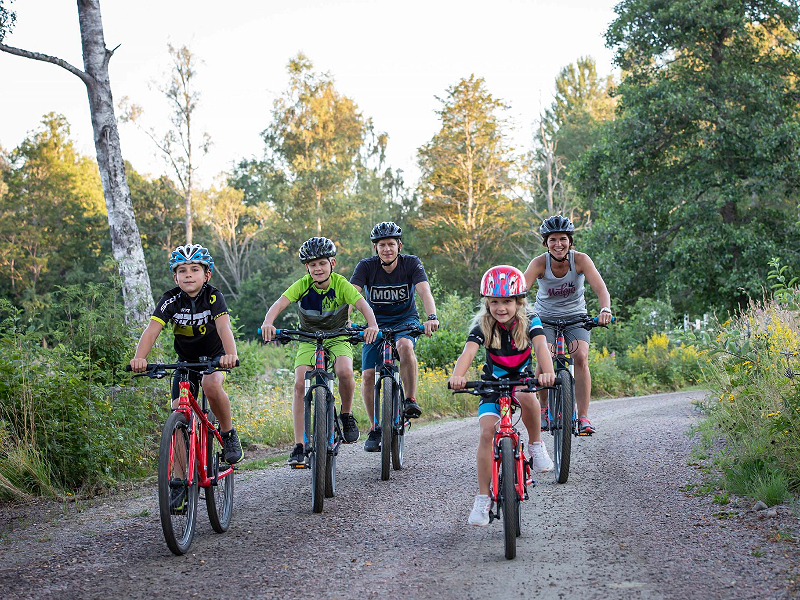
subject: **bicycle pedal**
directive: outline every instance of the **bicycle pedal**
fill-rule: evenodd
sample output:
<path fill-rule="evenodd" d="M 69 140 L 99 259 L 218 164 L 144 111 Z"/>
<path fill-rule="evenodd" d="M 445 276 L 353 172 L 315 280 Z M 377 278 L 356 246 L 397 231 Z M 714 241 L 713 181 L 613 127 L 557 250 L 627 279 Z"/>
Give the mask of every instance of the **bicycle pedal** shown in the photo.
<path fill-rule="evenodd" d="M 295 469 L 304 469 L 308 468 L 308 465 L 306 464 L 297 464 L 293 465 L 290 465 L 290 468 Z"/>

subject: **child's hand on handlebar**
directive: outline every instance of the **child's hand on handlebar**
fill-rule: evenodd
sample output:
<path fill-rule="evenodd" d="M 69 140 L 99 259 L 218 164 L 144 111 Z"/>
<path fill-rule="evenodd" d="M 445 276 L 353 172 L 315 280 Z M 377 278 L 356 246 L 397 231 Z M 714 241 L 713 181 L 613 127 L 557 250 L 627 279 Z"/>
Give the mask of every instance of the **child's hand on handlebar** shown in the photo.
<path fill-rule="evenodd" d="M 142 373 L 146 371 L 147 363 L 146 359 L 140 358 L 133 358 L 130 362 L 131 371 L 138 373 Z"/>
<path fill-rule="evenodd" d="M 453 375 L 449 380 L 449 387 L 454 390 L 464 389 L 467 381 L 465 377 Z"/>
<path fill-rule="evenodd" d="M 268 324 L 265 320 L 261 327 L 262 335 L 264 342 L 268 342 L 272 341 L 275 337 L 276 329 L 272 324 Z"/>
<path fill-rule="evenodd" d="M 221 356 L 219 360 L 220 367 L 224 369 L 231 369 L 235 367 L 239 357 L 235 354 L 226 354 Z"/>
<path fill-rule="evenodd" d="M 552 386 L 555 381 L 555 375 L 553 371 L 549 372 L 544 372 L 540 373 L 537 377 L 537 381 L 539 385 L 543 387 Z"/>

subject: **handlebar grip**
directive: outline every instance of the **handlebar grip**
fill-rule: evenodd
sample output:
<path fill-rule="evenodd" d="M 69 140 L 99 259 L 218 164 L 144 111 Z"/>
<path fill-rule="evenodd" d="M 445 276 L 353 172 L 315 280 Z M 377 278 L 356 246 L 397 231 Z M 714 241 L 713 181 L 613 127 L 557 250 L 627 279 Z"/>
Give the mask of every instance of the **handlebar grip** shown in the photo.
<path fill-rule="evenodd" d="M 262 329 L 260 326 L 257 330 L 257 334 L 261 335 L 262 333 Z"/>
<path fill-rule="evenodd" d="M 128 372 L 132 371 L 131 365 L 130 364 L 126 364 L 124 368 L 125 371 Z"/>
<path fill-rule="evenodd" d="M 598 317 L 594 317 L 593 316 L 592 321 L 595 325 L 598 325 L 599 323 L 599 319 Z M 612 323 L 616 321 L 616 317 L 614 316 L 612 316 L 611 321 Z"/>

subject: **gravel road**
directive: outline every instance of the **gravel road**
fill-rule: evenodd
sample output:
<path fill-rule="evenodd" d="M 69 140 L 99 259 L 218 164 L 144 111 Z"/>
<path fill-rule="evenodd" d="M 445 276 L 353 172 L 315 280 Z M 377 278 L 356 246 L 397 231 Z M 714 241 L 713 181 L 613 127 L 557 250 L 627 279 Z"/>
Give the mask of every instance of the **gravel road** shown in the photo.
<path fill-rule="evenodd" d="M 176 557 L 169 552 L 161 535 L 153 481 L 130 492 L 83 503 L 64 505 L 40 501 L 24 506 L 0 506 L 0 594 L 9 598 L 188 597 L 215 598 L 541 598 L 545 599 L 800 598 L 800 523 L 796 509 L 783 505 L 773 517 L 752 508 L 750 500 L 715 505 L 712 495 L 694 495 L 692 484 L 703 483 L 699 465 L 689 466 L 691 441 L 685 433 L 698 416 L 692 402 L 701 392 L 594 401 L 591 412 L 599 434 L 574 440 L 571 474 L 567 484 L 555 484 L 552 474 L 540 475 L 528 501 L 522 504 L 522 532 L 515 561 L 504 559 L 502 523 L 496 521 L 482 529 L 465 524 L 477 486 L 474 463 L 478 426 L 475 418 L 412 428 L 406 443 L 406 469 L 380 482 L 379 455 L 364 453 L 361 444 L 343 447 L 338 463 L 337 497 L 327 500 L 321 516 L 310 511 L 309 473 L 280 466 L 237 474 L 235 511 L 230 531 L 219 536 L 210 529 L 202 502 L 196 537 L 188 555 Z"/>

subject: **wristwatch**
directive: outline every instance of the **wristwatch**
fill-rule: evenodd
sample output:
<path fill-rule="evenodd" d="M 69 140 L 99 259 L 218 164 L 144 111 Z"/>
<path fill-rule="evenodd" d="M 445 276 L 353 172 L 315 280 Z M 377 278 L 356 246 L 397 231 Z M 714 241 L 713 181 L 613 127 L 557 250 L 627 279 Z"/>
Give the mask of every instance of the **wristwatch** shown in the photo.
<path fill-rule="evenodd" d="M 604 313 L 612 314 L 610 307 L 602 307 L 599 312 L 602 313 L 606 312 Z"/>
<path fill-rule="evenodd" d="M 427 315 L 427 319 L 430 321 L 434 320 L 438 320 L 437 317 L 438 316 L 434 313 Z"/>

